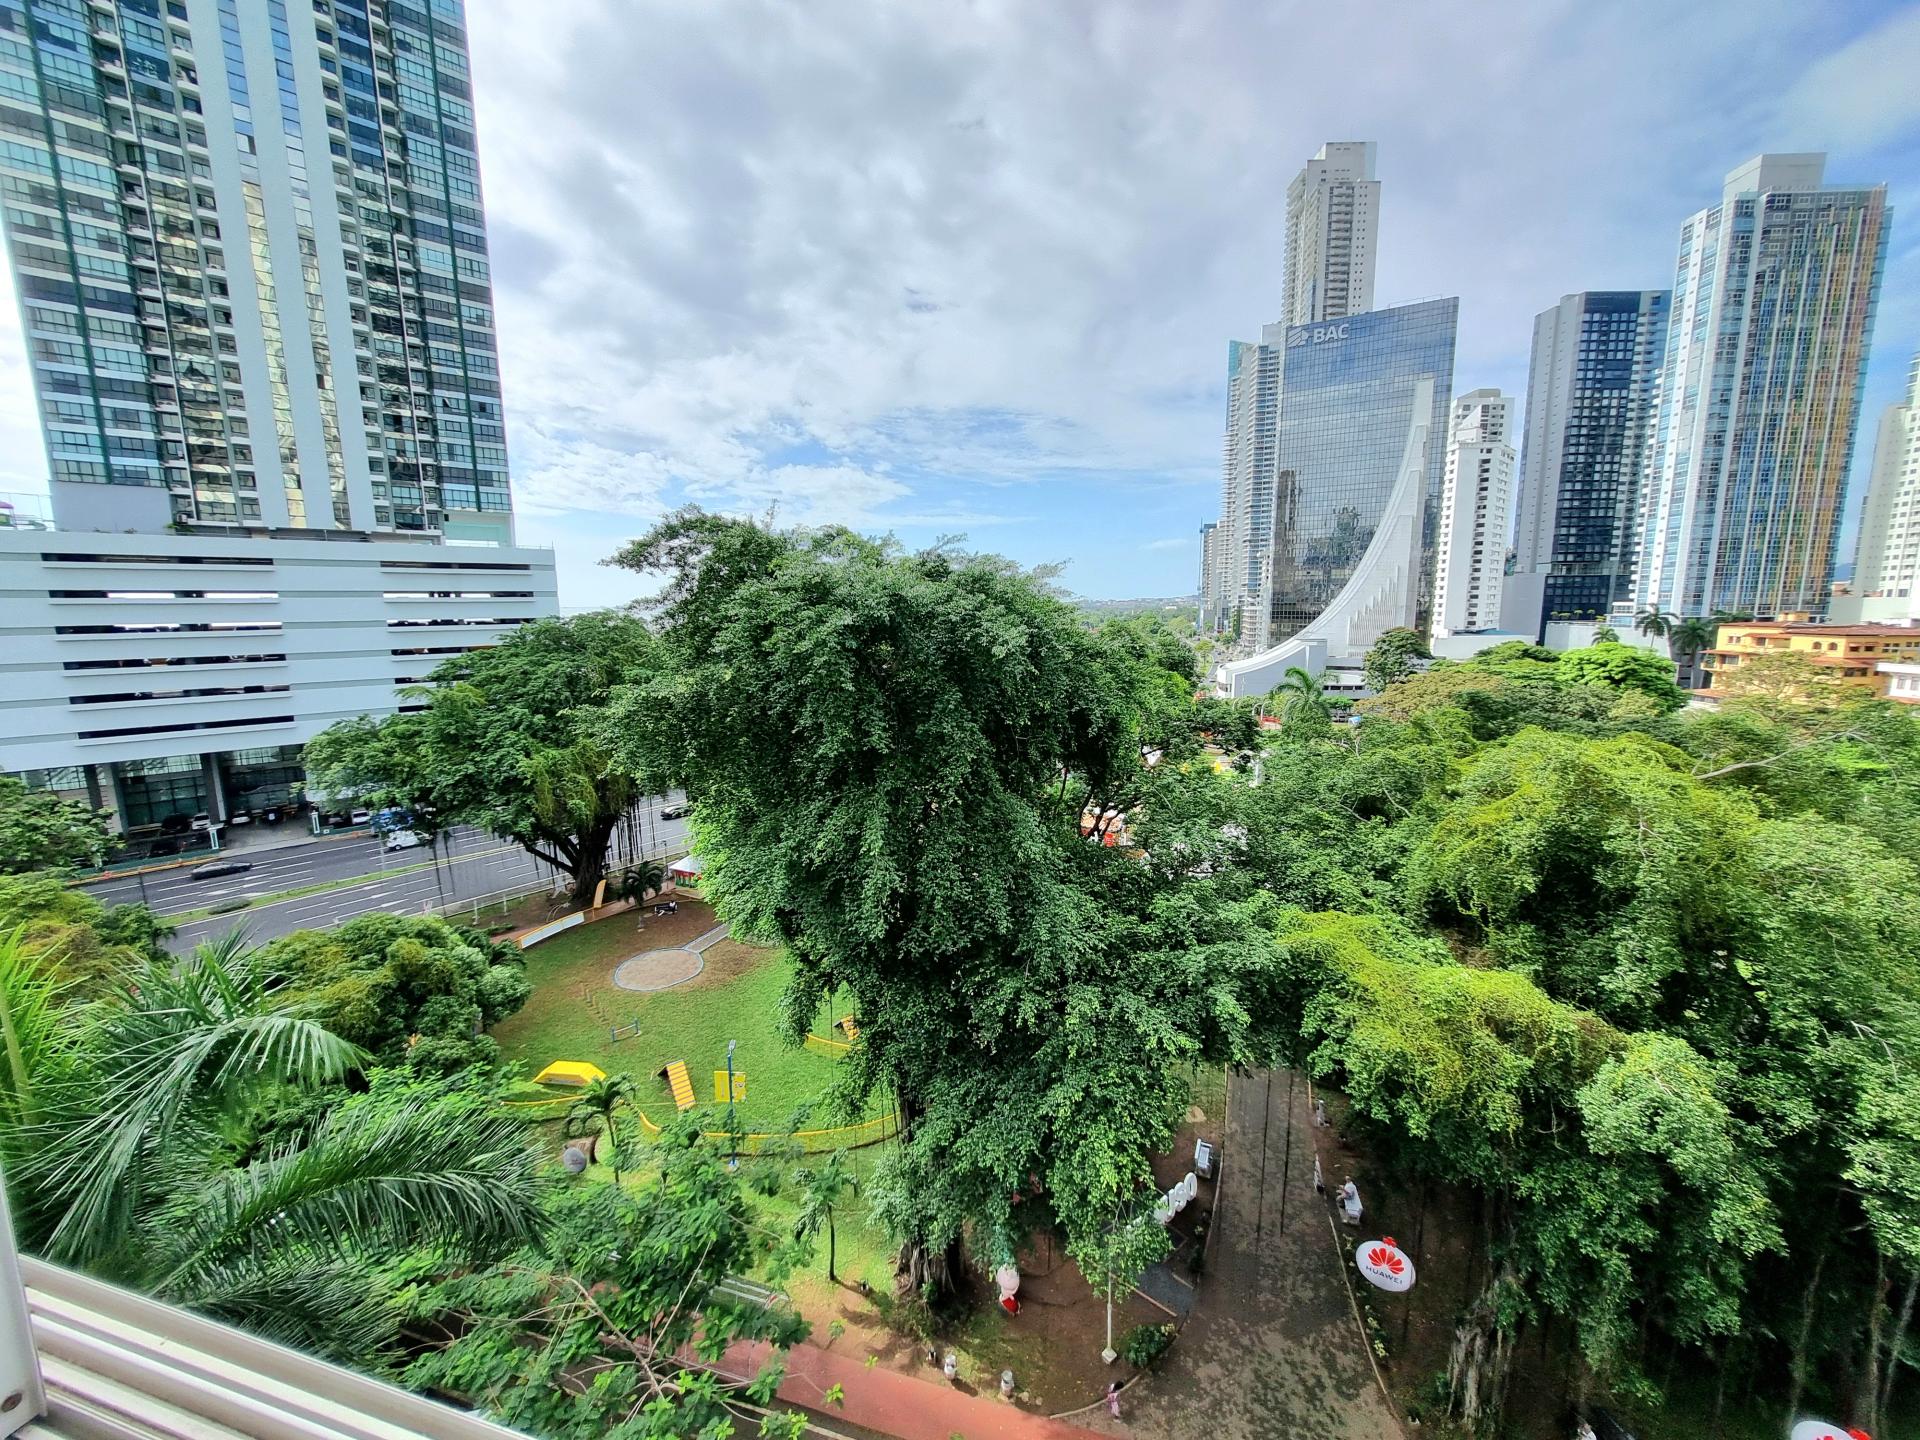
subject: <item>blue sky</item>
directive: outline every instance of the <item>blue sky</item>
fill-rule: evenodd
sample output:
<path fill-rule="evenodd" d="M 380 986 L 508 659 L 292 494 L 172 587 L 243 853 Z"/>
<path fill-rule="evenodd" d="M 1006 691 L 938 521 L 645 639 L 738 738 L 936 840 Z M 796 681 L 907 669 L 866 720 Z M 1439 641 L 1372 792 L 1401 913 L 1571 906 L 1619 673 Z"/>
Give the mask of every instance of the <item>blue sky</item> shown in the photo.
<path fill-rule="evenodd" d="M 1454 293 L 1463 300 L 1456 388 L 1524 389 L 1532 316 L 1570 290 L 1668 285 L 1680 219 L 1716 198 L 1724 173 L 1760 150 L 1828 150 L 1830 180 L 1888 182 L 1896 214 L 1854 473 L 1863 482 L 1878 409 L 1898 397 L 1920 322 L 1920 5 L 1825 3 L 1260 4 L 1253 0 L 995 0 L 825 5 L 767 0 L 571 0 L 530 10 L 514 0 L 468 0 L 520 536 L 557 549 L 568 608 L 625 600 L 647 585 L 595 562 L 679 502 L 892 532 L 911 545 L 956 532 L 1025 563 L 1064 563 L 1067 587 L 1098 598 L 1182 593 L 1192 589 L 1197 528 L 1217 507 L 1226 342 L 1256 336 L 1278 305 L 1286 181 L 1323 140 L 1377 140 L 1383 200 L 1376 304 Z M 44 470 L 12 305 L 0 320 L 0 490 L 33 489 Z"/>

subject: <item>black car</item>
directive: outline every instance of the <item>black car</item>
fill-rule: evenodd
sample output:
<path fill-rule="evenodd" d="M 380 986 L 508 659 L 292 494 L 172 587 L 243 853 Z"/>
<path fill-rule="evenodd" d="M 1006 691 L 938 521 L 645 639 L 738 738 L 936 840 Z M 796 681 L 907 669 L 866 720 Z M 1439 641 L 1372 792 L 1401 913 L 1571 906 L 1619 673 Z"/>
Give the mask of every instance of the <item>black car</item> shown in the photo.
<path fill-rule="evenodd" d="M 191 880 L 207 880 L 245 873 L 251 870 L 252 865 L 248 862 L 233 860 L 210 862 L 196 867 L 188 873 Z"/>
<path fill-rule="evenodd" d="M 148 848 L 148 856 L 157 857 L 179 854 L 182 849 L 182 843 L 179 838 L 171 836 L 164 836 L 153 841 Z"/>
<path fill-rule="evenodd" d="M 663 806 L 659 813 L 661 820 L 675 820 L 687 817 L 691 813 L 692 807 L 691 803 L 685 800 Z"/>

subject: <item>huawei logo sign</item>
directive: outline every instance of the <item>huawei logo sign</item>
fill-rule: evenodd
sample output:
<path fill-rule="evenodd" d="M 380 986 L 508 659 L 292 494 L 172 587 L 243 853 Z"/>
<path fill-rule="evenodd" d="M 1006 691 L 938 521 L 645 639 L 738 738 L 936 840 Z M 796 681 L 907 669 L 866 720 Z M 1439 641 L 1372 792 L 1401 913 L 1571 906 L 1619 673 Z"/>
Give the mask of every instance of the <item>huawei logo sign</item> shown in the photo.
<path fill-rule="evenodd" d="M 1377 1245 L 1368 1252 L 1367 1259 L 1369 1263 L 1386 1271 L 1395 1276 L 1403 1274 L 1406 1268 L 1405 1261 L 1398 1251 L 1385 1245 Z"/>

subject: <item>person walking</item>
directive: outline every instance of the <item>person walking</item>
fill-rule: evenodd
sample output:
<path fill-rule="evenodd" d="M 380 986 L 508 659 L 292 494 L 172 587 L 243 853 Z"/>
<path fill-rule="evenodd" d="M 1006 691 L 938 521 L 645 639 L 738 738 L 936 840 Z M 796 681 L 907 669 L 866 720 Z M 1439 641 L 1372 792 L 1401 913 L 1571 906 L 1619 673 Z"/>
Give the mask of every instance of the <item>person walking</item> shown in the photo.
<path fill-rule="evenodd" d="M 1316 1153 L 1314 1160 L 1313 1171 L 1313 1186 L 1317 1194 L 1323 1197 L 1326 1195 L 1326 1190 L 1320 1158 Z"/>
<path fill-rule="evenodd" d="M 1343 1223 L 1348 1226 L 1358 1228 L 1363 1214 L 1363 1208 L 1359 1192 L 1350 1175 L 1345 1181 L 1341 1189 L 1341 1202 L 1343 1213 Z"/>
<path fill-rule="evenodd" d="M 1107 1408 L 1111 1417 L 1118 1419 L 1121 1415 L 1119 1392 L 1120 1388 L 1118 1381 L 1110 1382 L 1106 1395 Z"/>

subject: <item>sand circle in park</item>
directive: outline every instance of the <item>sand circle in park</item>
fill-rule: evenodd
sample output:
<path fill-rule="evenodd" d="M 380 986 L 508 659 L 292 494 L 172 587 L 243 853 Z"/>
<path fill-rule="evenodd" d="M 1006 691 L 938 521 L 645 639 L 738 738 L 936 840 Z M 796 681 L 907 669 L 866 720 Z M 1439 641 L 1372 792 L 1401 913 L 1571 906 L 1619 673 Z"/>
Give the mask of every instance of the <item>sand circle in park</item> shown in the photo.
<path fill-rule="evenodd" d="M 613 985 L 625 990 L 645 992 L 666 989 L 688 981 L 698 975 L 704 967 L 703 956 L 690 950 L 675 948 L 649 951 L 621 962 L 613 973 Z"/>

